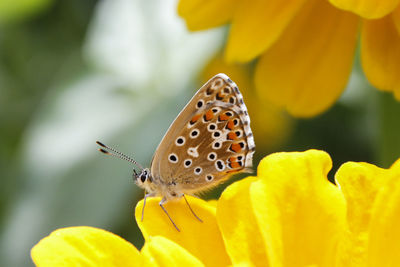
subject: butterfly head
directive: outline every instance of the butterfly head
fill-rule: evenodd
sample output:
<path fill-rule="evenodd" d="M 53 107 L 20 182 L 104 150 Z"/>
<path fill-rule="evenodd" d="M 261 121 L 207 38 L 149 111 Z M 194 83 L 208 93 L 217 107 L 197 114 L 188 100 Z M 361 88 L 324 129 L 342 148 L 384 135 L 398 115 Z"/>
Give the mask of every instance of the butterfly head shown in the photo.
<path fill-rule="evenodd" d="M 146 190 L 150 188 L 153 181 L 150 171 L 148 168 L 147 168 L 140 170 L 140 173 L 136 172 L 135 168 L 133 171 L 133 177 L 137 185 L 142 188 L 146 189 Z"/>

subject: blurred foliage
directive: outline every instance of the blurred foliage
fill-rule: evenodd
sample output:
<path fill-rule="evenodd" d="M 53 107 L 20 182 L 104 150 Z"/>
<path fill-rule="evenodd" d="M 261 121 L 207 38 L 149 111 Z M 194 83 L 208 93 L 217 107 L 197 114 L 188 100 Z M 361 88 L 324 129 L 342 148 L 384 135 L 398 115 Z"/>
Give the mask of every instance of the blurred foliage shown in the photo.
<path fill-rule="evenodd" d="M 51 0 L 21 0 L 17 1 L 11 0 L 2 0 L 0 3 L 0 24 L 16 23 L 21 20 L 25 20 L 41 12 L 50 6 L 53 1 Z"/>
<path fill-rule="evenodd" d="M 394 161 L 400 158 L 400 104 L 393 97 L 390 93 L 382 93 L 379 97 L 379 103 L 381 108 L 378 114 L 379 118 L 379 124 L 377 125 L 380 130 L 379 135 L 377 139 L 377 148 L 378 152 L 377 155 L 379 160 L 380 166 L 387 168 L 392 165 Z"/>
<path fill-rule="evenodd" d="M 47 0 L 28 0 L 24 1 L 0 1 L 0 53 L 0 121 L 1 125 L 0 138 L 0 167 L 2 174 L 0 193 L 0 228 L 2 227 L 6 216 L 10 213 L 9 204 L 18 197 L 19 193 L 25 186 L 26 179 L 22 178 L 19 154 L 19 150 L 26 127 L 28 126 L 43 98 L 52 83 L 56 80 L 68 79 L 84 68 L 80 52 L 92 11 L 96 1 L 57 1 L 53 4 Z"/>
<path fill-rule="evenodd" d="M 1 95 L 0 102 L 0 120 L 1 124 L 0 139 L 0 166 L 3 171 L 3 184 L 0 188 L 1 192 L 0 206 L 1 216 L 4 216 L 6 204 L 16 191 L 20 189 L 18 158 L 18 151 L 22 136 L 29 122 L 35 114 L 36 109 L 53 82 L 72 77 L 84 67 L 80 51 L 85 35 L 90 16 L 96 1 L 75 1 L 58 1 L 40 16 L 31 18 L 23 23 L 8 24 L 1 27 L 0 48 L 0 90 Z M 2 1 L 0 8 L 8 4 L 5 13 L 9 9 L 16 13 L 20 12 L 18 16 L 31 16 L 31 8 L 36 10 L 40 6 L 50 1 Z M 25 6 L 23 2 L 30 3 Z"/>

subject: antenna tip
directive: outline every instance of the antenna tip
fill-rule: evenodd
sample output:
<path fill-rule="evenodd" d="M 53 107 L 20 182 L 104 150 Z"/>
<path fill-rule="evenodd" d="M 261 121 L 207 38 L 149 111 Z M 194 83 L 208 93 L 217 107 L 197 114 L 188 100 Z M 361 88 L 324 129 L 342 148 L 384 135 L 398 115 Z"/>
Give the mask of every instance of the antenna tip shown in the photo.
<path fill-rule="evenodd" d="M 109 152 L 103 149 L 99 149 L 97 150 L 105 154 L 110 155 L 111 155 Z"/>
<path fill-rule="evenodd" d="M 99 141 L 96 141 L 97 144 L 103 147 L 106 147 L 104 144 Z"/>

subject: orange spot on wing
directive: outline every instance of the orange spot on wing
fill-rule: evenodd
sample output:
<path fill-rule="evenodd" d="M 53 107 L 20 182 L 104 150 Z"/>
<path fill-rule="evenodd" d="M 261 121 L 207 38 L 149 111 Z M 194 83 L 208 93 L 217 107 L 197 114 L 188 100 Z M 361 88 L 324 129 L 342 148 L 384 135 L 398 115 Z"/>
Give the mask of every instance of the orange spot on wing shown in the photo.
<path fill-rule="evenodd" d="M 241 147 L 240 144 L 236 143 L 235 143 L 231 145 L 230 149 L 235 152 L 237 153 L 241 151 Z"/>
<path fill-rule="evenodd" d="M 214 116 L 214 114 L 212 110 L 211 109 L 207 111 L 204 117 L 206 121 L 207 121 L 211 120 Z"/>
<path fill-rule="evenodd" d="M 190 123 L 193 124 L 201 117 L 201 114 L 197 114 L 199 115 L 195 115 L 191 120 Z"/>
<path fill-rule="evenodd" d="M 227 136 L 228 139 L 231 140 L 236 140 L 237 138 L 237 136 L 235 132 L 229 132 Z"/>
<path fill-rule="evenodd" d="M 231 157 L 227 160 L 229 160 L 229 162 L 235 162 L 236 161 L 236 157 Z"/>
<path fill-rule="evenodd" d="M 220 115 L 219 116 L 219 120 L 221 121 L 225 121 L 229 119 L 229 116 L 225 115 L 227 114 L 222 114 Z"/>
<path fill-rule="evenodd" d="M 239 163 L 237 162 L 231 162 L 230 165 L 233 169 L 241 167 Z"/>
<path fill-rule="evenodd" d="M 232 120 L 228 122 L 226 127 L 231 130 L 233 129 L 235 125 L 234 124 L 233 120 Z"/>

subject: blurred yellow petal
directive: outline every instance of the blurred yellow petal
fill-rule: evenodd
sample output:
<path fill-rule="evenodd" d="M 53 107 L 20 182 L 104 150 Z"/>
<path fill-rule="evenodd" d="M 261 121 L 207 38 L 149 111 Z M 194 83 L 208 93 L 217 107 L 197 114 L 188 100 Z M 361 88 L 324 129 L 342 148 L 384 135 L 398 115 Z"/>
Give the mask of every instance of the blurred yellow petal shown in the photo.
<path fill-rule="evenodd" d="M 395 24 L 398 34 L 400 35 L 400 5 L 393 11 L 392 15 L 394 24 Z"/>
<path fill-rule="evenodd" d="M 53 232 L 48 236 L 44 238 L 32 248 L 31 255 L 34 262 L 37 266 L 136 266 L 141 264 L 141 257 L 139 251 L 131 244 L 122 238 L 104 230 L 90 227 L 80 226 L 82 227 L 72 227 L 59 229 Z"/>
<path fill-rule="evenodd" d="M 390 175 L 387 182 L 378 194 L 372 213 L 372 218 L 371 220 L 368 253 L 368 266 L 400 266 L 400 258 L 399 254 L 400 248 L 400 229 L 399 225 L 400 219 L 400 163 L 398 160 L 390 169 Z"/>
<path fill-rule="evenodd" d="M 387 181 L 387 177 L 388 171 L 367 163 L 363 163 L 347 162 L 340 167 L 335 176 L 337 182 L 347 202 L 347 217 L 348 231 L 345 231 L 338 253 L 338 266 L 367 266 L 367 260 L 366 253 L 368 242 L 368 233 L 370 224 L 372 208 L 378 193 L 383 184 Z"/>
<path fill-rule="evenodd" d="M 394 164 L 393 162 L 393 166 L 392 164 L 391 169 L 393 169 L 397 170 L 397 168 L 400 168 L 400 157 L 397 161 L 396 160 Z"/>
<path fill-rule="evenodd" d="M 373 86 L 385 91 L 393 91 L 397 99 L 400 100 L 400 35 L 397 31 L 393 21 L 392 16 L 387 16 L 382 19 L 364 22 L 362 30 L 361 43 L 361 57 L 363 69 L 367 78 Z"/>
<path fill-rule="evenodd" d="M 267 266 L 269 265 L 266 253 L 266 245 L 261 235 L 252 206 L 249 189 L 250 184 L 258 179 L 255 177 L 250 177 L 237 182 L 229 186 L 222 194 L 218 202 L 217 213 L 217 217 L 225 242 L 227 251 L 234 265 L 252 262 L 256 266 Z"/>
<path fill-rule="evenodd" d="M 230 261 L 225 248 L 221 233 L 216 222 L 216 207 L 203 200 L 194 197 L 186 196 L 189 203 L 196 214 L 201 218 L 203 222 L 198 221 L 192 214 L 183 198 L 178 201 L 172 201 L 164 204 L 164 206 L 175 223 L 180 229 L 179 233 L 171 223 L 167 216 L 159 206 L 160 198 L 148 198 L 145 209 L 144 220 L 141 222 L 141 217 L 143 204 L 143 200 L 137 204 L 135 213 L 136 219 L 146 241 L 152 236 L 163 236 L 181 246 L 207 266 L 222 266 L 229 265 Z"/>
<path fill-rule="evenodd" d="M 263 0 L 249 1 L 242 0 L 238 2 L 234 15 L 227 45 L 226 52 L 226 57 L 228 61 L 238 61 L 243 62 L 251 60 L 259 55 L 277 40 L 287 25 L 305 1 L 306 0 L 288 0 L 284 1 L 276 0 L 271 0 L 267 1 Z"/>
<path fill-rule="evenodd" d="M 259 180 L 252 183 L 250 187 L 251 200 L 255 215 L 267 248 L 267 253 L 271 266 L 306 266 L 310 265 L 321 266 L 334 266 L 335 251 L 340 235 L 344 229 L 345 205 L 343 196 L 338 188 L 327 180 L 327 176 L 332 164 L 330 157 L 327 153 L 315 150 L 310 150 L 305 152 L 277 153 L 268 156 L 261 161 L 258 168 L 258 174 Z"/>
<path fill-rule="evenodd" d="M 214 0 L 210 1 L 194 0 L 180 0 L 178 6 L 178 14 L 184 19 L 189 30 L 195 31 L 202 30 L 222 25 L 228 22 L 232 18 L 234 10 L 236 6 L 236 0 Z"/>
<path fill-rule="evenodd" d="M 308 117 L 316 115 L 330 107 L 337 99 L 345 88 L 351 71 L 357 36 L 358 24 L 359 20 L 355 15 L 338 10 L 325 1 L 315 0 L 310 0 L 298 14 L 278 41 L 267 51 L 261 57 L 256 68 L 255 81 L 259 95 L 279 106 L 284 106 L 292 115 L 300 117 Z"/>
<path fill-rule="evenodd" d="M 216 208 L 218 203 L 218 201 L 214 199 L 210 200 L 208 200 L 207 203 L 212 206 Z"/>
<path fill-rule="evenodd" d="M 329 0 L 332 4 L 341 9 L 352 12 L 364 18 L 369 19 L 373 19 L 380 18 L 388 14 L 394 10 L 399 4 L 399 0 Z"/>
<path fill-rule="evenodd" d="M 161 236 L 157 236 L 153 237 L 149 237 L 141 251 L 142 254 L 145 258 L 149 266 L 163 266 L 167 267 L 172 266 L 204 266 L 199 260 L 184 249 L 175 243 Z"/>

